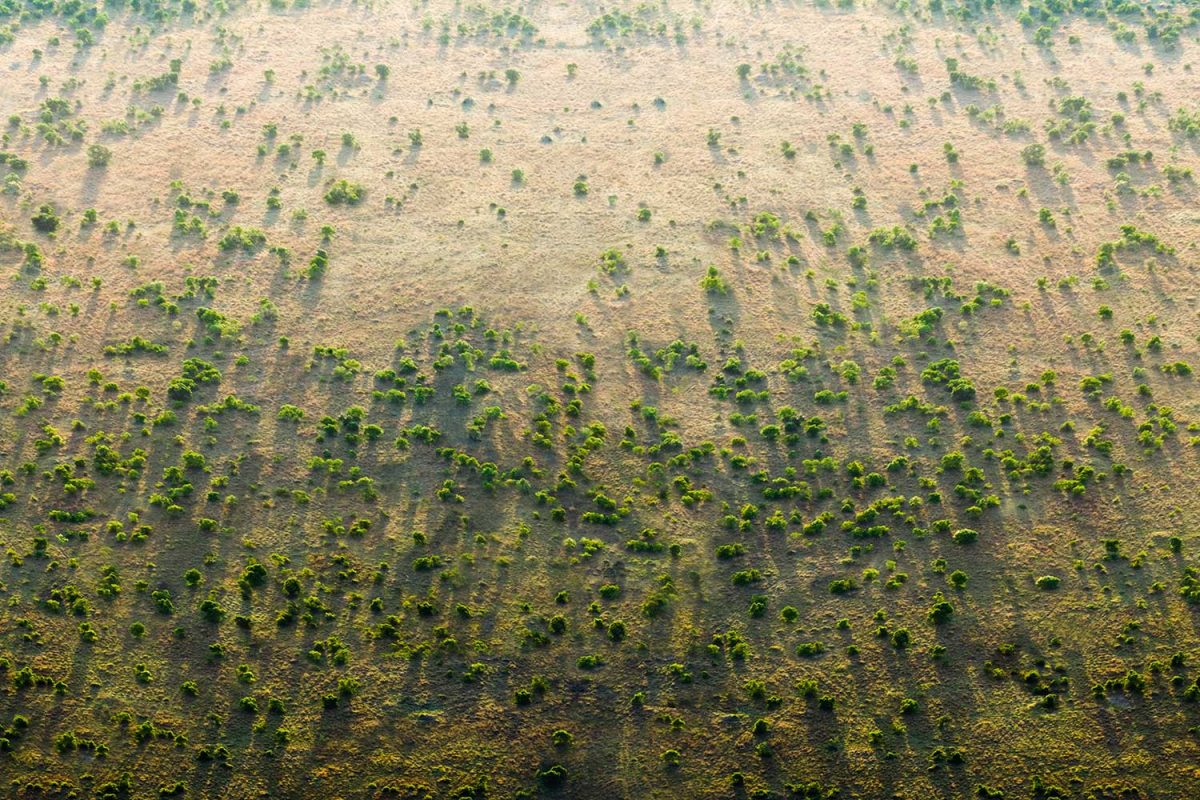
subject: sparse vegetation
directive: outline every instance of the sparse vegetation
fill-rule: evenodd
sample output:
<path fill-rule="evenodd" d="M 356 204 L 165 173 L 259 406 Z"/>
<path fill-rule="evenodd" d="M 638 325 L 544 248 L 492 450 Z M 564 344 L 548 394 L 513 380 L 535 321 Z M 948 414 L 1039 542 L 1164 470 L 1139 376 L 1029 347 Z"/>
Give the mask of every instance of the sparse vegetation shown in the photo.
<path fill-rule="evenodd" d="M 14 798 L 335 797 L 392 800 L 621 796 L 787 798 L 952 797 L 1117 800 L 1199 796 L 1200 572 L 1193 479 L 1200 438 L 1195 189 L 1200 124 L 1194 68 L 1200 14 L 1188 4 L 1095 0 L 624 4 L 206 2 L 74 4 L 17 0 L 0 7 L 0 40 L 9 64 L 0 98 L 0 330 L 0 794 Z"/>

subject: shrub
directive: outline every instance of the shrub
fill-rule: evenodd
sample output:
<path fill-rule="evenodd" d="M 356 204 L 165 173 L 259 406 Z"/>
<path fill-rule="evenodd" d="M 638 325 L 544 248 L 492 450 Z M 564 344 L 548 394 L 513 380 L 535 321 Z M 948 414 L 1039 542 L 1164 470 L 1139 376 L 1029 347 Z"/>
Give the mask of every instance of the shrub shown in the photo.
<path fill-rule="evenodd" d="M 90 166 L 96 168 L 105 167 L 110 163 L 112 156 L 112 151 L 108 148 L 99 144 L 93 144 L 87 148 L 87 161 Z"/>
<path fill-rule="evenodd" d="M 244 228 L 234 224 L 218 242 L 218 247 L 223 251 L 228 251 L 238 249 L 249 252 L 266 244 L 266 235 L 262 230 L 255 228 Z"/>
<path fill-rule="evenodd" d="M 816 641 L 802 642 L 796 646 L 796 654 L 803 657 L 814 657 L 824 652 L 824 646 L 822 642 Z"/>
<path fill-rule="evenodd" d="M 199 612 L 204 619 L 210 622 L 220 622 L 225 616 L 227 612 L 216 600 L 214 597 L 210 596 L 200 603 L 198 608 Z"/>
<path fill-rule="evenodd" d="M 184 361 L 181 376 L 173 379 L 168 385 L 167 394 L 171 399 L 181 401 L 189 400 L 200 384 L 207 383 L 216 383 L 220 381 L 221 373 L 211 364 L 198 358 L 190 358 Z"/>
<path fill-rule="evenodd" d="M 560 764 L 555 764 L 537 772 L 536 776 L 538 780 L 544 787 L 553 789 L 562 786 L 567 779 L 568 773 L 565 767 Z"/>
<path fill-rule="evenodd" d="M 709 294 L 724 294 L 728 292 L 728 287 L 715 266 L 710 265 L 707 270 L 706 274 L 700 283 L 701 287 Z"/>
<path fill-rule="evenodd" d="M 328 268 L 328 253 L 323 249 L 318 248 L 315 253 L 304 273 L 305 277 L 311 280 L 317 280 L 323 277 Z"/>
<path fill-rule="evenodd" d="M 716 549 L 716 555 L 718 559 L 725 560 L 731 559 L 745 554 L 745 547 L 740 542 L 728 543 L 730 544 L 719 545 Z"/>
<path fill-rule="evenodd" d="M 34 228 L 40 232 L 45 233 L 52 233 L 57 230 L 60 224 L 60 219 L 51 205 L 47 204 L 42 204 L 31 219 Z"/>
<path fill-rule="evenodd" d="M 305 412 L 301 409 L 293 405 L 285 404 L 280 407 L 277 418 L 284 421 L 298 422 L 304 418 Z"/>
<path fill-rule="evenodd" d="M 324 196 L 325 201 L 332 205 L 355 205 L 361 201 L 365 193 L 365 189 L 359 184 L 353 183 L 343 178 L 332 183 Z"/>
<path fill-rule="evenodd" d="M 958 544 L 969 544 L 975 542 L 978 537 L 978 532 L 972 529 L 963 528 L 954 532 L 952 536 L 954 542 Z"/>
<path fill-rule="evenodd" d="M 762 581 L 762 576 L 759 570 L 755 569 L 749 569 L 736 572 L 731 576 L 731 582 L 736 586 L 745 586 Z"/>
<path fill-rule="evenodd" d="M 1035 583 L 1039 588 L 1046 590 L 1053 590 L 1058 588 L 1061 583 L 1061 579 L 1057 576 L 1050 575 L 1047 575 L 1036 578 Z"/>
<path fill-rule="evenodd" d="M 851 578 L 844 578 L 832 581 L 829 585 L 829 589 L 832 594 L 839 595 L 855 590 L 857 587 L 855 581 Z"/>
<path fill-rule="evenodd" d="M 927 619 L 934 624 L 940 624 L 950 619 L 954 611 L 953 607 L 944 597 L 939 591 L 933 598 L 933 604 L 927 614 Z"/>

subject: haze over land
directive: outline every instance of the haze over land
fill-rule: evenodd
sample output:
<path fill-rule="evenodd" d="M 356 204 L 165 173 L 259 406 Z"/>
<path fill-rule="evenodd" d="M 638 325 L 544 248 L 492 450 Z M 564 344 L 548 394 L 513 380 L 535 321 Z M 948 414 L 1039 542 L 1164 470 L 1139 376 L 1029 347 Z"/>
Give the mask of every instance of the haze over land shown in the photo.
<path fill-rule="evenodd" d="M 1199 7 L 1106 0 L 835 2 L 293 2 L 0 2 L 0 496 L 0 795 L 18 798 L 297 797 L 363 798 L 686 797 L 1150 799 L 1200 795 L 1200 509 L 1196 497 L 1200 435 L 1197 169 L 1200 165 Z"/>

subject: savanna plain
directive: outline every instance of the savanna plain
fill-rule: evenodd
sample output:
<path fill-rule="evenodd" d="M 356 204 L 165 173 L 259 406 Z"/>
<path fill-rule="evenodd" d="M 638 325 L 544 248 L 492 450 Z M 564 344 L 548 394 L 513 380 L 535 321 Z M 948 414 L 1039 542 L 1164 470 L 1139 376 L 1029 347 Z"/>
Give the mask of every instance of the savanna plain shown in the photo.
<path fill-rule="evenodd" d="M 1200 291 L 1200 3 L 1132 0 L 558 0 L 0 0 L 0 797 L 48 799 L 257 798 L 687 798 L 1160 800 L 1200 797 Z"/>

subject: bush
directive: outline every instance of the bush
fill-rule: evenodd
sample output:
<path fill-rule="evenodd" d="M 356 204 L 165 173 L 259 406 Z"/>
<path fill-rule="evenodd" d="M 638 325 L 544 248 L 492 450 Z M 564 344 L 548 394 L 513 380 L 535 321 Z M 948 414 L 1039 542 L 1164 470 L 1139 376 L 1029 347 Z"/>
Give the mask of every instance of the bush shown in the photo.
<path fill-rule="evenodd" d="M 1038 587 L 1044 590 L 1053 590 L 1058 588 L 1061 583 L 1061 579 L 1057 576 L 1050 575 L 1047 575 L 1036 578 L 1035 583 Z"/>
<path fill-rule="evenodd" d="M 565 767 L 560 764 L 555 764 L 537 772 L 537 779 L 545 788 L 557 788 L 563 785 L 567 779 L 568 773 Z"/>
<path fill-rule="evenodd" d="M 298 422 L 303 419 L 305 412 L 301 409 L 293 405 L 285 404 L 280 407 L 277 418 L 284 421 Z"/>
<path fill-rule="evenodd" d="M 218 383 L 221 378 L 221 373 L 211 364 L 198 358 L 189 358 L 183 362 L 181 376 L 173 379 L 168 385 L 167 394 L 172 400 L 185 401 L 190 399 L 200 384 L 207 383 Z"/>
<path fill-rule="evenodd" d="M 262 230 L 255 228 L 244 228 L 234 224 L 218 242 L 218 247 L 223 251 L 228 251 L 238 249 L 249 252 L 266 244 L 266 235 Z"/>
<path fill-rule="evenodd" d="M 749 569 L 736 572 L 731 576 L 731 582 L 736 586 L 744 586 L 761 581 L 762 576 L 759 570 L 755 569 Z"/>
<path fill-rule="evenodd" d="M 796 650 L 797 655 L 804 657 L 813 657 L 819 655 L 824 652 L 824 646 L 822 642 L 816 641 L 798 643 Z"/>
<path fill-rule="evenodd" d="M 845 578 L 832 581 L 829 586 L 831 594 L 843 594 L 855 590 L 857 586 L 852 578 Z"/>
<path fill-rule="evenodd" d="M 940 624 L 950 619 L 954 611 L 953 607 L 944 597 L 939 591 L 933 598 L 933 604 L 928 612 L 927 617 L 930 622 L 934 624 Z"/>
<path fill-rule="evenodd" d="M 709 294 L 724 294 L 728 291 L 728 287 L 726 283 L 715 266 L 710 265 L 707 270 L 706 274 L 700 283 L 701 287 Z"/>
<path fill-rule="evenodd" d="M 89 166 L 96 168 L 105 167 L 110 163 L 112 156 L 112 151 L 108 148 L 99 144 L 93 144 L 87 148 L 87 159 Z"/>
<path fill-rule="evenodd" d="M 225 617 L 227 612 L 214 598 L 210 596 L 200 603 L 198 608 L 199 612 L 204 619 L 210 622 L 219 622 Z"/>
<path fill-rule="evenodd" d="M 325 201 L 332 205 L 355 205 L 361 201 L 365 193 L 365 189 L 359 184 L 353 183 L 343 178 L 332 183 L 324 196 Z"/>
<path fill-rule="evenodd" d="M 34 228 L 40 232 L 45 233 L 52 233 L 57 230 L 60 224 L 60 219 L 51 205 L 47 204 L 43 204 L 39 208 L 37 212 L 31 219 Z"/>
<path fill-rule="evenodd" d="M 311 280 L 317 280 L 323 277 L 327 270 L 328 266 L 328 253 L 323 249 L 317 249 L 307 268 L 304 273 L 305 277 Z"/>
<path fill-rule="evenodd" d="M 978 537 L 978 532 L 972 529 L 967 529 L 963 528 L 954 532 L 952 536 L 954 542 L 961 545 L 975 542 Z"/>

